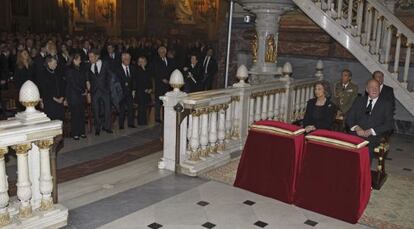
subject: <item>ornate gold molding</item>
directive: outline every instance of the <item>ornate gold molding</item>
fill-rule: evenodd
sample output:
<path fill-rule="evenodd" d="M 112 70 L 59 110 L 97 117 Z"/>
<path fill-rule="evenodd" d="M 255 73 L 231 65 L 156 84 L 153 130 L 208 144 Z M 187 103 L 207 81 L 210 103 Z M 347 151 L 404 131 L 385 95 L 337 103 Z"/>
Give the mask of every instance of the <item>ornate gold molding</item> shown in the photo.
<path fill-rule="evenodd" d="M 34 107 L 38 105 L 39 103 L 39 101 L 29 101 L 25 102 L 21 101 L 19 102 L 25 107 Z"/>
<path fill-rule="evenodd" d="M 19 210 L 19 217 L 22 218 L 27 218 L 31 216 L 32 214 L 32 209 L 30 205 L 26 207 L 21 207 Z"/>
<path fill-rule="evenodd" d="M 40 140 L 36 142 L 36 144 L 39 148 L 40 149 L 49 149 L 50 147 L 51 146 L 52 146 L 54 142 L 53 139 L 47 139 L 43 140 Z"/>
<path fill-rule="evenodd" d="M 29 149 L 30 151 L 31 147 L 31 143 L 25 143 L 27 144 L 23 144 L 12 146 L 12 147 L 16 152 L 16 154 L 26 154 Z"/>
<path fill-rule="evenodd" d="M 8 148 L 6 147 L 2 148 L 0 148 L 0 158 L 4 158 L 4 155 L 8 153 Z"/>
<path fill-rule="evenodd" d="M 0 226 L 4 226 L 10 224 L 10 222 L 11 222 L 9 213 L 6 211 L 5 213 L 1 214 L 0 215 Z"/>
<path fill-rule="evenodd" d="M 41 203 L 40 209 L 41 211 L 45 211 L 50 210 L 54 208 L 53 199 L 51 198 L 48 199 L 42 198 Z"/>

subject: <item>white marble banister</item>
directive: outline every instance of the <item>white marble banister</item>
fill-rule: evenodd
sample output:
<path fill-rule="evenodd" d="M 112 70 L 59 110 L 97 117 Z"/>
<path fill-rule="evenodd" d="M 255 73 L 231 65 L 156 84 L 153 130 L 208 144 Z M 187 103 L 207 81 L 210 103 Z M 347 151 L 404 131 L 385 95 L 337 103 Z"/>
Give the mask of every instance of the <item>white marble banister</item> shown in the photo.
<path fill-rule="evenodd" d="M 313 84 L 323 77 L 323 64 L 318 60 L 318 78 L 295 80 L 290 77 L 292 70 L 290 64 L 284 67 L 285 76 L 265 84 L 250 85 L 245 82 L 243 77 L 239 77 L 240 82 L 229 88 L 185 94 L 175 91 L 167 94 L 161 98 L 164 102 L 165 115 L 164 134 L 164 155 L 158 167 L 172 170 L 176 169 L 173 162 L 174 156 L 180 154 L 180 171 L 188 175 L 195 176 L 201 172 L 215 167 L 229 161 L 232 153 L 241 150 L 247 137 L 249 127 L 254 121 L 265 120 L 295 121 L 304 115 L 307 101 L 313 93 Z M 174 137 L 178 133 L 172 133 L 178 129 L 173 127 L 172 123 L 175 124 L 177 112 L 172 109 L 177 103 L 181 104 L 190 115 L 181 122 L 180 147 L 180 151 L 176 154 Z"/>
<path fill-rule="evenodd" d="M 52 121 L 43 113 L 34 109 L 40 100 L 38 90 L 35 84 L 30 81 L 26 81 L 23 85 L 20 92 L 19 100 L 26 108 L 26 110 L 17 114 L 16 116 L 0 122 L 0 226 L 6 226 L 12 228 L 58 228 L 67 225 L 68 209 L 59 204 L 54 204 L 51 195 L 53 188 L 53 179 L 50 168 L 49 148 L 53 145 L 53 141 L 54 137 L 62 134 L 62 122 L 57 120 Z M 8 187 L 7 175 L 5 169 L 4 156 L 8 151 L 9 147 L 16 152 L 17 158 L 17 193 L 18 201 L 10 201 L 7 193 Z"/>

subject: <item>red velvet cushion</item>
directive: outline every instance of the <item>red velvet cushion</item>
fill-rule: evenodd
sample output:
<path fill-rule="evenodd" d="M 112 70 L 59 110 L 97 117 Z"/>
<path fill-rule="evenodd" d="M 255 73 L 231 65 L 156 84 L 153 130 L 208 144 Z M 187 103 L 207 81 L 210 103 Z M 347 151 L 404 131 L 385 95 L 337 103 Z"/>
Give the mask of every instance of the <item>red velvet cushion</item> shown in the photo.
<path fill-rule="evenodd" d="M 286 130 L 293 132 L 297 131 L 302 129 L 302 127 L 298 126 L 283 122 L 270 120 L 265 120 L 261 121 L 258 121 L 254 123 L 254 125 L 258 125 L 274 127 Z"/>
<path fill-rule="evenodd" d="M 326 130 L 320 129 L 310 133 L 308 136 L 314 136 L 327 138 L 337 140 L 348 143 L 350 143 L 356 146 L 356 148 L 359 148 L 366 145 L 368 142 L 364 139 L 357 136 L 351 135 L 344 133 Z"/>

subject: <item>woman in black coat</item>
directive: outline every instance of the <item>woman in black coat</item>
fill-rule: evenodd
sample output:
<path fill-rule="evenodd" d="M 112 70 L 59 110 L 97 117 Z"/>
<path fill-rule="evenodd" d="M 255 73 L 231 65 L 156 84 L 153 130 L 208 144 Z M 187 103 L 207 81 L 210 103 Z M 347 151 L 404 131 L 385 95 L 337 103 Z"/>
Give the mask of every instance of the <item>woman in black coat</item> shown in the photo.
<path fill-rule="evenodd" d="M 35 73 L 32 60 L 27 50 L 23 50 L 18 53 L 17 57 L 15 73 L 14 75 L 14 79 L 17 89 L 20 91 L 21 86 L 28 80 L 35 81 L 34 79 Z"/>
<path fill-rule="evenodd" d="M 64 83 L 60 74 L 56 71 L 57 65 L 57 60 L 50 56 L 46 58 L 44 67 L 42 70 L 42 74 L 40 74 L 38 79 L 40 91 L 41 96 L 44 108 L 44 111 L 49 118 L 53 120 L 57 119 L 64 121 Z"/>
<path fill-rule="evenodd" d="M 197 55 L 191 55 L 190 59 L 190 63 L 185 67 L 182 69 L 184 70 L 185 80 L 184 91 L 188 93 L 196 92 L 201 91 L 203 90 L 203 86 L 202 82 L 203 78 L 202 67 L 199 63 L 197 57 Z"/>
<path fill-rule="evenodd" d="M 72 59 L 71 64 L 65 71 L 66 87 L 66 100 L 68 104 L 71 116 L 71 135 L 75 140 L 79 140 L 79 137 L 86 138 L 85 131 L 85 106 L 86 84 L 86 79 L 80 67 L 81 63 L 81 58 L 80 54 L 75 54 Z"/>
<path fill-rule="evenodd" d="M 135 83 L 136 92 L 135 96 L 135 100 L 138 104 L 138 125 L 146 125 L 148 124 L 147 117 L 147 109 L 149 104 L 151 100 L 152 86 L 151 77 L 147 68 L 147 61 L 146 57 L 142 56 L 138 58 L 138 72 Z"/>
<path fill-rule="evenodd" d="M 326 129 L 330 130 L 332 127 L 336 113 L 336 108 L 334 104 L 330 101 L 329 96 L 329 85 L 324 82 L 316 82 L 314 92 L 315 98 L 308 100 L 305 115 L 303 121 L 303 126 L 305 127 L 305 131 L 308 133 L 317 129 Z"/>

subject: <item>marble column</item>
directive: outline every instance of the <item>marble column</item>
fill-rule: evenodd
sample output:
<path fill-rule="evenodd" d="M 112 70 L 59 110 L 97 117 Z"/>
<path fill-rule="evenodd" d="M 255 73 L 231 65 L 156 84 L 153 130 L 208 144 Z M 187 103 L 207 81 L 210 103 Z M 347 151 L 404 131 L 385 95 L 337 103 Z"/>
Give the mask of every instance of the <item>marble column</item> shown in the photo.
<path fill-rule="evenodd" d="M 0 149 L 0 227 L 1 227 L 10 223 L 11 222 L 10 217 L 7 206 L 8 206 L 9 202 L 8 188 L 8 184 L 5 165 L 5 160 L 4 156 L 8 151 L 7 147 L 3 147 L 1 148 Z"/>
<path fill-rule="evenodd" d="M 42 195 L 41 204 L 40 209 L 46 211 L 44 210 L 49 210 L 53 208 L 53 200 L 51 195 L 53 188 L 53 178 L 51 175 L 50 163 L 49 152 L 50 147 L 53 145 L 53 139 L 49 139 L 45 140 L 41 140 L 37 142 L 37 146 L 39 147 L 40 155 L 40 191 Z"/>
<path fill-rule="evenodd" d="M 28 152 L 31 148 L 31 144 L 29 143 L 18 145 L 13 147 L 16 152 L 17 158 L 17 169 L 18 177 L 16 187 L 17 185 L 17 195 L 20 201 L 20 205 L 19 214 L 20 218 L 29 218 L 32 214 L 32 209 L 30 201 L 32 195 L 31 188 L 31 183 L 29 179 L 28 160 Z"/>
<path fill-rule="evenodd" d="M 255 84 L 264 82 L 273 79 L 276 74 L 277 66 L 277 57 L 279 25 L 280 16 L 285 12 L 293 8 L 294 4 L 291 0 L 242 0 L 243 7 L 256 15 L 255 25 L 256 25 L 257 40 L 254 46 L 256 50 L 252 51 L 256 54 L 256 60 L 252 68 L 250 70 L 251 76 L 250 82 Z"/>

